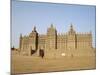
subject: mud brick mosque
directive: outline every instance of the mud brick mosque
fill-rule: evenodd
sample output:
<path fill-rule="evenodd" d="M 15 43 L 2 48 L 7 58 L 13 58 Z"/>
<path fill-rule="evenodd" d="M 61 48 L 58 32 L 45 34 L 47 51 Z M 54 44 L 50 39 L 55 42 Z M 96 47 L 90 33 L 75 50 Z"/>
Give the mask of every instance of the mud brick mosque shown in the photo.
<path fill-rule="evenodd" d="M 20 55 L 35 56 L 51 57 L 55 58 L 56 57 L 60 57 L 75 56 L 91 56 L 95 55 L 95 48 L 93 48 L 92 43 L 92 34 L 91 32 L 85 33 L 77 33 L 74 29 L 72 23 L 70 26 L 69 31 L 63 34 L 58 34 L 56 29 L 53 25 L 52 23 L 51 26 L 47 29 L 47 33 L 45 34 L 39 34 L 37 31 L 35 26 L 32 31 L 29 35 L 25 36 L 24 37 L 21 33 L 19 41 L 20 42 L 19 45 L 19 49 Z"/>

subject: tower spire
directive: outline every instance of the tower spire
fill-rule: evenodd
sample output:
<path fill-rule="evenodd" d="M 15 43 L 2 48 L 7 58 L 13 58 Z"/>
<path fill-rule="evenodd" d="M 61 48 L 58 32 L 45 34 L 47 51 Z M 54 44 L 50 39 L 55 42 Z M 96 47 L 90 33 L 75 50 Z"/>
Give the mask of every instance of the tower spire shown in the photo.
<path fill-rule="evenodd" d="M 75 33 L 72 23 L 71 23 L 70 27 L 69 34 L 75 34 Z"/>
<path fill-rule="evenodd" d="M 51 24 L 51 28 L 53 28 L 53 24 Z"/>
<path fill-rule="evenodd" d="M 73 26 L 71 22 L 70 30 L 73 31 L 73 29 L 74 31 Z"/>
<path fill-rule="evenodd" d="M 36 32 L 36 26 L 34 26 L 33 31 Z"/>

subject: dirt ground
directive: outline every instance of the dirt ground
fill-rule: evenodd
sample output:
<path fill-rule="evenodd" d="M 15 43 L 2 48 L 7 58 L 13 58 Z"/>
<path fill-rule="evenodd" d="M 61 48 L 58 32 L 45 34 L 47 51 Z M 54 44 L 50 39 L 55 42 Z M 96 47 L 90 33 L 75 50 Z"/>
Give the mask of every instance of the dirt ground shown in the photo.
<path fill-rule="evenodd" d="M 62 71 L 77 70 L 91 69 L 95 69 L 96 67 L 96 65 L 95 56 L 86 56 L 82 57 L 84 56 L 79 57 L 79 56 L 74 57 L 70 57 L 64 58 L 66 57 L 60 58 L 44 58 L 42 59 L 41 57 L 25 56 L 21 56 L 15 55 L 17 56 L 12 55 L 11 66 L 11 73 L 13 74 L 26 73 L 30 73 L 45 72 L 58 71 Z"/>

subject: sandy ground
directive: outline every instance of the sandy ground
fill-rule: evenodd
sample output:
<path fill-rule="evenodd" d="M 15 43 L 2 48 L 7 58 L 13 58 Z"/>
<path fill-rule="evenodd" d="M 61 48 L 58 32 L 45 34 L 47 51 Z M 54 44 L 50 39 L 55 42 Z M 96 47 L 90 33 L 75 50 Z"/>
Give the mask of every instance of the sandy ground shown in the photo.
<path fill-rule="evenodd" d="M 15 55 L 17 56 L 12 55 L 11 66 L 11 73 L 15 74 L 24 73 L 30 73 L 43 72 L 58 71 L 63 71 L 67 70 L 65 71 L 74 70 L 78 70 L 91 69 L 95 69 L 96 67 L 95 56 L 80 57 L 70 57 L 64 58 L 66 57 L 62 58 L 43 58 L 43 59 L 39 57 L 27 56 L 19 56 Z"/>

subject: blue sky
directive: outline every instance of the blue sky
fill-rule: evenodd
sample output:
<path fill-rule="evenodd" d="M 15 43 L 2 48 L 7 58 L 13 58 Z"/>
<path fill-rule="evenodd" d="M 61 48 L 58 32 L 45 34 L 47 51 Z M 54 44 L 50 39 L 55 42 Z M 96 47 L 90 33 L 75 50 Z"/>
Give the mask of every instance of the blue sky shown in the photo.
<path fill-rule="evenodd" d="M 95 6 L 85 5 L 78 5 L 62 4 L 46 3 L 30 2 L 19 1 L 13 0 L 12 3 L 12 26 L 11 24 L 12 28 L 12 46 L 19 47 L 19 37 L 21 32 L 23 36 L 24 35 L 28 35 L 32 30 L 34 26 L 36 26 L 38 33 L 42 34 L 46 34 L 48 26 L 49 28 L 51 24 L 54 24 L 54 27 L 56 27 L 58 33 L 64 33 L 68 32 L 71 22 L 72 23 L 76 32 L 89 32 L 91 31 L 93 35 L 93 45 L 95 48 L 95 26 L 96 22 L 95 19 L 96 15 L 95 15 L 96 13 L 95 8 L 96 10 Z"/>

